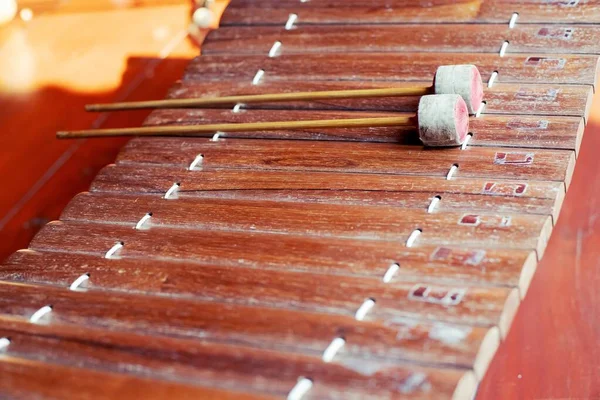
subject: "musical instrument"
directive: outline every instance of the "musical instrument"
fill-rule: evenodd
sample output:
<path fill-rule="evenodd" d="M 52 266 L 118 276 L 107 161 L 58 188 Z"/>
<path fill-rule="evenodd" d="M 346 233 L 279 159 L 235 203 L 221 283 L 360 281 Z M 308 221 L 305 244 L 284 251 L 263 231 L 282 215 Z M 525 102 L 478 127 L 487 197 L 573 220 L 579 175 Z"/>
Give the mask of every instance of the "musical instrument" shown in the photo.
<path fill-rule="evenodd" d="M 74 198 L 58 221 L 48 224 L 25 250 L 17 252 L 0 269 L 0 374 L 0 393 L 6 397 L 82 397 L 288 399 L 469 399 L 474 396 L 524 297 L 548 242 L 572 176 L 595 83 L 600 16 L 590 1 L 482 1 L 454 2 L 346 1 L 233 0 L 223 15 L 220 28 L 209 35 L 199 56 L 169 94 L 174 99 L 423 86 L 443 64 L 475 64 L 487 84 L 482 103 L 470 120 L 470 138 L 458 148 L 423 148 L 413 130 L 387 126 L 258 130 L 236 137 L 219 131 L 211 138 L 135 138 L 124 148 L 115 164 L 105 167 L 88 192 Z M 218 105 L 208 109 L 159 109 L 146 120 L 146 127 L 366 118 L 392 118 L 417 111 L 418 96 Z"/>

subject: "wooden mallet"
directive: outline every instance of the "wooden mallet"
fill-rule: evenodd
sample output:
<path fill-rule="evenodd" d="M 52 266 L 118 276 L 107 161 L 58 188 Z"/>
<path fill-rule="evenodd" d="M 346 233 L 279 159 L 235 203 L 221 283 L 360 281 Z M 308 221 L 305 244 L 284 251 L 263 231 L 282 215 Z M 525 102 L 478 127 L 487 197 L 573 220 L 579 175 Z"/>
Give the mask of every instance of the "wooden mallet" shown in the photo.
<path fill-rule="evenodd" d="M 366 98 L 404 96 L 421 96 L 431 94 L 457 94 L 463 97 L 467 105 L 470 114 L 475 114 L 481 104 L 483 96 L 483 87 L 480 74 L 475 65 L 450 65 L 438 67 L 434 79 L 433 86 L 417 86 L 411 87 L 326 91 L 301 92 L 217 97 L 182 99 L 172 99 L 148 101 L 99 104 L 86 105 L 86 111 L 114 111 L 140 109 L 167 108 L 195 108 L 242 104 L 299 101 L 313 101 L 339 99 Z"/>
<path fill-rule="evenodd" d="M 419 103 L 417 116 L 407 116 L 372 118 L 320 120 L 288 121 L 248 123 L 231 123 L 181 126 L 156 126 L 129 128 L 99 129 L 57 132 L 57 138 L 77 138 L 123 136 L 186 136 L 209 137 L 218 132 L 236 132 L 281 130 L 335 128 L 409 126 L 418 128 L 420 140 L 427 146 L 457 146 L 463 142 L 468 132 L 469 116 L 467 104 L 459 94 L 444 94 L 442 95 L 428 95 L 422 96 Z"/>

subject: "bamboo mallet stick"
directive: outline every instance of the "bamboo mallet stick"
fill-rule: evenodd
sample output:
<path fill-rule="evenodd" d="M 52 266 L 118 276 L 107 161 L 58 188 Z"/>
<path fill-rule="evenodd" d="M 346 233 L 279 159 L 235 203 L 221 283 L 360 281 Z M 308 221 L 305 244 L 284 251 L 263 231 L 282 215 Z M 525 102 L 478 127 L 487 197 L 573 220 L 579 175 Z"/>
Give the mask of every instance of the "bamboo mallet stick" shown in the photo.
<path fill-rule="evenodd" d="M 267 94 L 198 98 L 154 100 L 148 101 L 94 104 L 86 105 L 86 111 L 116 111 L 142 109 L 181 108 L 197 108 L 215 106 L 234 106 L 238 104 L 265 103 L 296 101 L 311 101 L 341 99 L 404 96 L 415 96 L 433 94 L 433 88 L 416 86 L 404 88 L 388 88 L 345 90 L 302 92 Z"/>
<path fill-rule="evenodd" d="M 449 66 L 441 66 L 437 69 L 433 85 L 407 87 L 322 91 L 266 94 L 180 99 L 174 99 L 98 104 L 91 104 L 86 106 L 86 111 L 116 111 L 142 109 L 171 108 L 196 108 L 216 106 L 233 106 L 239 104 L 265 103 L 299 101 L 311 101 L 343 99 L 388 97 L 401 96 L 422 96 L 432 94 L 460 94 L 466 102 L 470 114 L 474 114 L 480 105 L 483 95 L 483 87 L 480 74 L 476 67 L 472 65 L 453 65 Z"/>
<path fill-rule="evenodd" d="M 468 132 L 468 113 L 467 106 L 461 96 L 456 94 L 446 95 L 428 95 L 421 97 L 417 115 L 409 116 L 384 117 L 349 119 L 342 119 L 240 123 L 232 123 L 197 125 L 181 126 L 158 126 L 127 128 L 99 129 L 57 132 L 57 138 L 79 138 L 125 136 L 198 136 L 203 137 L 210 136 L 218 132 L 239 132 L 281 130 L 371 127 L 409 126 L 418 128 L 420 138 L 424 144 L 432 146 L 448 146 L 461 144 Z"/>
<path fill-rule="evenodd" d="M 243 123 L 230 123 L 182 126 L 160 126 L 125 128 L 97 129 L 70 131 L 61 131 L 56 134 L 57 138 L 82 138 L 124 136 L 186 136 L 209 137 L 218 132 L 270 131 L 275 130 L 292 130 L 305 129 L 367 127 L 407 126 L 416 126 L 415 116 L 392 117 L 345 119 L 290 121 Z"/>

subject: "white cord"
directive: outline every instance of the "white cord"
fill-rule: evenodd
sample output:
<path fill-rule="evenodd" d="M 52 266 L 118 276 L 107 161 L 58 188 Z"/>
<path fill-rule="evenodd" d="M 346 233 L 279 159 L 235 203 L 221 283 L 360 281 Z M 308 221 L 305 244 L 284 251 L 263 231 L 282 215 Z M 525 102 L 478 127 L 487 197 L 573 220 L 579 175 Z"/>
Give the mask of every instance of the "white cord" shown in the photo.
<path fill-rule="evenodd" d="M 285 29 L 288 30 L 290 30 L 294 28 L 294 25 L 297 19 L 298 19 L 298 15 L 296 14 L 289 14 L 288 20 L 287 21 L 285 25 Z"/>
<path fill-rule="evenodd" d="M 105 254 L 104 258 L 106 259 L 110 259 L 124 246 L 122 242 L 118 242 L 120 243 L 117 243 L 108 250 Z"/>
<path fill-rule="evenodd" d="M 372 299 L 366 299 L 361 305 L 358 309 L 355 314 L 355 318 L 356 320 L 361 321 L 365 318 L 369 311 L 374 307 L 375 303 L 376 302 Z"/>
<path fill-rule="evenodd" d="M 287 400 L 301 400 L 304 395 L 311 389 L 313 385 L 313 381 L 307 378 L 301 378 L 292 389 L 288 394 Z"/>
<path fill-rule="evenodd" d="M 85 273 L 80 276 L 74 281 L 72 283 L 68 289 L 74 291 L 78 289 L 80 285 L 89 280 L 90 277 L 89 274 Z"/>
<path fill-rule="evenodd" d="M 263 77 L 265 72 L 263 69 L 259 69 L 255 75 L 252 81 L 252 85 L 258 85 Z"/>
<path fill-rule="evenodd" d="M 499 56 L 502 57 L 504 57 L 505 54 L 509 44 L 509 41 L 504 41 L 499 52 Z"/>
<path fill-rule="evenodd" d="M 199 165 L 203 162 L 203 158 L 204 158 L 203 154 L 198 154 L 189 166 L 188 169 L 189 170 L 191 171 L 197 169 L 198 165 Z"/>
<path fill-rule="evenodd" d="M 441 197 L 440 196 L 437 196 L 433 197 L 428 207 L 427 212 L 428 213 L 432 213 L 435 209 L 437 206 L 437 205 L 441 199 Z"/>
<path fill-rule="evenodd" d="M 513 13 L 509 21 L 509 28 L 512 29 L 515 27 L 517 20 L 519 16 L 519 14 L 515 12 L 516 13 Z"/>
<path fill-rule="evenodd" d="M 44 316 L 52 311 L 52 307 L 47 305 L 43 307 L 38 310 L 33 314 L 31 316 L 28 320 L 32 323 L 36 323 Z"/>
<path fill-rule="evenodd" d="M 384 275 L 382 279 L 384 283 L 389 283 L 400 268 L 399 264 L 397 263 L 392 263 Z"/>
<path fill-rule="evenodd" d="M 498 75 L 498 73 L 497 71 L 493 71 L 489 79 L 487 84 L 488 88 L 491 88 L 493 85 Z"/>
<path fill-rule="evenodd" d="M 272 58 L 277 57 L 279 53 L 280 48 L 282 44 L 280 41 L 275 41 L 268 54 L 269 57 Z"/>
<path fill-rule="evenodd" d="M 450 180 L 458 169 L 458 165 L 454 164 L 449 170 L 446 176 L 446 180 Z"/>
<path fill-rule="evenodd" d="M 331 362 L 334 358 L 337 353 L 345 344 L 345 340 L 342 338 L 338 337 L 338 338 L 333 339 L 322 355 L 322 360 L 327 363 Z"/>

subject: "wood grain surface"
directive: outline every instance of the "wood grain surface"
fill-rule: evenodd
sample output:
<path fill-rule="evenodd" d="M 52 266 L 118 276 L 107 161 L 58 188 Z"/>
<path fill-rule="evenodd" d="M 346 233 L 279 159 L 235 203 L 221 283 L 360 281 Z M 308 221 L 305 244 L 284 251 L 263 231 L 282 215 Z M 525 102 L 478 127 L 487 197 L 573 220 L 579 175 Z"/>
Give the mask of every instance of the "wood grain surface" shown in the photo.
<path fill-rule="evenodd" d="M 375 361 L 361 366 L 360 361 L 348 357 L 344 364 L 328 364 L 315 357 L 290 354 L 281 355 L 267 350 L 255 349 L 231 344 L 227 345 L 173 337 L 152 337 L 135 332 L 101 330 L 94 327 L 60 323 L 34 325 L 21 318 L 2 316 L 2 334 L 11 335 L 15 356 L 3 357 L 2 369 L 5 393 L 29 393 L 17 385 L 43 368 L 45 376 L 53 377 L 60 373 L 57 384 L 49 388 L 44 388 L 45 381 L 35 380 L 37 385 L 33 391 L 41 389 L 46 396 L 67 395 L 82 386 L 80 394 L 100 398 L 126 394 L 148 398 L 163 398 L 170 395 L 179 398 L 228 399 L 280 399 L 296 382 L 298 376 L 308 376 L 315 379 L 310 398 L 336 399 L 352 387 L 352 398 L 375 399 L 379 397 L 366 389 L 373 385 L 384 387 L 389 396 L 401 399 L 415 398 L 426 399 L 432 393 L 443 399 L 450 399 L 457 386 L 462 385 L 473 394 L 475 383 L 470 373 L 455 369 L 433 369 L 404 364 L 382 364 Z M 65 383 L 71 383 L 71 376 L 80 370 L 80 380 L 70 387 Z M 421 377 L 421 384 L 410 384 L 415 377 Z M 363 374 L 363 369 L 370 369 L 373 373 Z M 356 387 L 348 386 L 349 381 L 356 382 Z M 77 369 L 63 364 L 79 365 Z M 109 381 L 104 385 L 99 385 L 102 380 Z"/>
<path fill-rule="evenodd" d="M 53 322 L 132 332 L 143 330 L 147 334 L 163 337 L 176 337 L 195 339 L 201 336 L 204 341 L 220 343 L 233 342 L 242 345 L 286 353 L 319 357 L 335 337 L 343 337 L 347 344 L 336 354 L 341 364 L 346 356 L 351 360 L 371 359 L 383 363 L 409 361 L 424 366 L 447 365 L 466 370 L 474 368 L 477 375 L 482 377 L 501 339 L 497 328 L 468 327 L 448 324 L 408 321 L 401 319 L 393 319 L 382 324 L 374 321 L 359 321 L 352 317 L 328 315 L 312 312 L 197 301 L 160 297 L 152 298 L 135 294 L 112 294 L 108 296 L 98 292 L 82 292 L 45 286 L 17 283 L 4 283 L 0 285 L 2 313 L 11 316 L 29 317 L 41 307 L 51 305 L 53 310 L 46 316 Z"/>
<path fill-rule="evenodd" d="M 377 305 L 368 315 L 369 320 L 383 321 L 395 318 L 407 318 L 422 321 L 439 321 L 463 325 L 492 326 L 499 325 L 506 329 L 515 310 L 519 295 L 517 289 L 508 287 L 470 286 L 459 287 L 446 283 L 420 283 L 417 276 L 385 282 L 380 278 L 337 275 L 331 276 L 324 274 L 286 270 L 270 270 L 242 267 L 234 267 L 173 261 L 122 259 L 107 259 L 84 254 L 21 250 L 8 259 L 0 274 L 2 280 L 68 287 L 82 274 L 89 274 L 90 279 L 80 288 L 96 291 L 141 293 L 152 296 L 182 298 L 298 310 L 338 315 L 354 316 L 358 305 L 368 298 L 375 298 Z M 440 295 L 452 291 L 460 293 L 460 301 L 454 302 L 435 301 L 435 298 L 418 297 L 413 294 L 423 284 Z"/>
<path fill-rule="evenodd" d="M 94 193 L 153 194 L 164 196 L 165 190 L 175 182 L 180 182 L 178 197 L 261 200 L 303 202 L 401 207 L 427 210 L 435 198 L 439 200 L 430 212 L 461 211 L 467 209 L 472 212 L 493 209 L 500 213 L 553 215 L 557 219 L 564 192 L 563 184 L 556 182 L 493 182 L 475 179 L 455 179 L 451 180 L 422 177 L 369 174 L 353 174 L 313 173 L 309 176 L 298 172 L 225 170 L 209 170 L 195 169 L 191 171 L 181 168 L 126 165 L 106 166 L 97 176 L 91 189 Z"/>
<path fill-rule="evenodd" d="M 242 191 L 259 190 L 269 191 L 278 190 L 291 190 L 297 197 L 306 190 L 339 191 L 374 191 L 389 195 L 395 192 L 428 192 L 440 194 L 473 195 L 489 196 L 492 202 L 495 198 L 518 202 L 518 198 L 537 199 L 546 199 L 555 201 L 564 194 L 564 186 L 562 182 L 550 181 L 487 180 L 470 177 L 462 179 L 459 175 L 449 180 L 442 176 L 438 177 L 368 173 L 313 172 L 309 175 L 301 171 L 259 170 L 240 169 L 200 168 L 189 171 L 186 166 L 167 166 L 128 162 L 108 166 L 102 170 L 93 184 L 91 190 L 100 192 L 145 193 L 153 193 L 164 195 L 174 182 L 180 182 L 179 196 L 205 196 L 210 197 L 212 192 L 236 190 Z M 385 196 L 380 196 L 379 202 L 386 203 Z"/>
<path fill-rule="evenodd" d="M 267 2 L 259 0 L 232 0 L 221 20 L 221 25 L 277 25 L 284 26 L 290 14 L 298 14 L 297 24 L 358 24 L 381 23 L 437 23 L 478 22 L 508 24 L 513 13 L 519 13 L 518 23 L 600 23 L 599 1 L 595 0 L 583 1 L 546 1 L 542 2 L 535 0 L 439 0 L 432 1 L 422 0 L 407 2 L 399 0 L 377 0 L 366 2 L 359 0 L 337 0 L 302 2 L 294 0 L 271 0 Z"/>
<path fill-rule="evenodd" d="M 590 85 L 512 84 L 495 82 L 491 87 L 484 86 L 484 100 L 486 104 L 483 114 L 508 114 L 512 116 L 535 115 L 588 117 L 593 89 Z M 433 75 L 422 82 L 380 81 L 312 81 L 310 75 L 303 79 L 282 81 L 270 80 L 261 81 L 260 85 L 254 85 L 248 80 L 243 81 L 228 79 L 213 81 L 184 81 L 176 82 L 168 93 L 168 98 L 186 98 L 227 96 L 231 95 L 296 92 L 304 90 L 312 91 L 396 87 L 410 87 L 414 85 L 428 85 L 432 83 Z M 291 108 L 298 109 L 324 110 L 328 109 L 343 110 L 388 111 L 408 112 L 416 110 L 419 97 L 389 97 L 383 98 L 336 100 L 331 101 L 261 104 L 253 104 L 243 105 L 243 109 L 252 108 L 285 109 Z"/>
<path fill-rule="evenodd" d="M 216 399 L 271 400 L 277 398 L 273 396 L 242 393 L 228 390 L 188 385 L 177 382 L 156 379 L 138 374 L 109 373 L 93 368 L 83 368 L 76 366 L 65 365 L 59 361 L 53 363 L 6 355 L 1 355 L 0 360 L 1 382 L 0 393 L 5 398 L 30 398 L 34 396 L 38 398 L 70 398 L 75 392 L 79 396 L 90 398 L 110 400 L 123 395 L 148 399 L 162 399 L 173 396 L 182 399 Z"/>
<path fill-rule="evenodd" d="M 334 275 L 368 276 L 382 279 L 392 264 L 397 263 L 401 266 L 396 275 L 398 280 L 411 275 L 411 281 L 458 283 L 487 286 L 520 287 L 522 294 L 526 291 L 536 265 L 535 252 L 516 249 L 507 250 L 497 249 L 484 250 L 479 248 L 430 246 L 416 242 L 415 246 L 408 247 L 391 242 L 333 238 L 323 240 L 309 236 L 275 235 L 267 233 L 215 231 L 197 231 L 192 233 L 188 230 L 155 228 L 151 230 L 136 230 L 130 225 L 94 224 L 56 221 L 45 226 L 31 243 L 30 249 L 38 251 L 60 251 L 104 257 L 107 251 L 117 243 L 124 243 L 117 257 L 143 259 L 171 260 L 239 267 L 301 271 Z"/>
<path fill-rule="evenodd" d="M 202 167 L 209 169 L 215 168 L 293 171 L 361 173 L 377 173 L 445 177 L 452 165 L 459 165 L 454 177 L 474 177 L 492 179 L 524 179 L 558 181 L 569 182 L 574 162 L 574 152 L 561 150 L 513 149 L 486 147 L 473 147 L 463 151 L 458 148 L 442 149 L 429 149 L 418 146 L 407 146 L 385 143 L 366 143 L 314 141 L 231 139 L 213 141 L 201 138 L 140 138 L 130 141 L 117 160 L 121 163 L 138 163 L 168 165 L 188 167 L 199 153 L 203 155 Z"/>
<path fill-rule="evenodd" d="M 330 238 L 347 238 L 378 241 L 390 241 L 402 246 L 416 228 L 423 232 L 418 239 L 420 244 L 449 247 L 462 245 L 477 248 L 498 248 L 536 250 L 541 258 L 551 231 L 550 217 L 542 215 L 510 215 L 491 212 L 473 214 L 462 212 L 429 213 L 425 210 L 331 204 L 257 201 L 221 199 L 165 199 L 158 196 L 124 196 L 79 194 L 67 207 L 60 218 L 64 221 L 74 221 L 104 223 L 133 226 L 148 212 L 153 215 L 146 225 L 151 231 L 153 226 L 206 231 L 232 231 L 314 236 L 323 240 Z"/>
<path fill-rule="evenodd" d="M 592 25 L 527 25 L 519 24 L 512 28 L 505 24 L 500 25 L 460 24 L 403 24 L 399 25 L 350 25 L 341 30 L 337 25 L 300 25 L 294 29 L 287 30 L 282 26 L 223 27 L 210 33 L 203 44 L 202 54 L 268 54 L 276 40 L 282 43 L 277 52 L 283 55 L 294 54 L 352 52 L 425 52 L 440 53 L 445 52 L 460 53 L 498 53 L 505 40 L 509 42 L 506 54 L 518 53 L 569 54 L 599 54 L 600 50 L 597 44 L 600 38 L 600 27 Z"/>
<path fill-rule="evenodd" d="M 491 115 L 470 118 L 468 127 L 473 137 L 468 141 L 469 145 L 478 146 L 536 148 L 579 150 L 584 124 L 583 118 L 571 117 L 500 115 Z M 410 117 L 415 114 L 347 111 L 289 110 L 278 109 L 275 113 L 271 110 L 242 110 L 238 112 L 220 109 L 174 109 L 154 111 L 145 122 L 145 126 L 190 125 L 212 123 L 230 123 L 276 121 L 291 121 L 363 118 L 398 117 Z M 340 140 L 390 142 L 406 144 L 419 144 L 417 130 L 410 126 L 395 126 L 393 127 L 365 127 L 307 129 L 291 130 L 282 128 L 278 130 L 265 130 L 234 132 L 223 131 L 224 136 L 247 138 Z M 417 112 L 417 107 L 410 111 Z"/>
<path fill-rule="evenodd" d="M 598 62 L 598 56 L 593 55 L 537 54 L 519 55 L 510 53 L 501 58 L 497 54 L 473 53 L 329 53 L 325 54 L 290 54 L 277 57 L 241 55 L 209 55 L 196 58 L 188 67 L 184 75 L 184 80 L 193 81 L 222 80 L 227 79 L 251 82 L 259 69 L 266 71 L 259 83 L 274 80 L 351 81 L 430 81 L 439 65 L 472 64 L 477 66 L 482 76 L 483 80 L 487 82 L 494 71 L 498 72 L 497 81 L 505 83 L 554 84 L 580 84 L 595 85 Z"/>
<path fill-rule="evenodd" d="M 526 356 L 542 344 L 550 344 L 558 354 L 572 349 L 558 333 L 549 339 L 547 331 L 560 332 L 551 303 L 565 300 L 559 284 L 549 295 L 537 286 L 536 312 L 528 318 L 545 323 L 533 328 L 517 310 L 525 297 L 547 242 L 565 240 L 550 231 L 566 224 L 558 217 L 578 153 L 589 158 L 595 149 L 581 145 L 598 64 L 595 2 L 486 1 L 372 2 L 329 0 L 318 2 L 235 0 L 222 19 L 228 27 L 210 37 L 204 55 L 194 60 L 168 96 L 184 97 L 429 84 L 439 64 L 475 63 L 487 84 L 483 113 L 471 119 L 472 138 L 465 148 L 427 149 L 419 145 L 412 130 L 387 128 L 258 132 L 222 133 L 212 139 L 136 138 L 127 145 L 114 165 L 104 168 L 89 192 L 75 196 L 58 221 L 47 224 L 26 249 L 15 253 L 0 269 L 0 339 L 0 388 L 0 397 L 67 397 L 77 367 L 83 394 L 106 399 L 117 396 L 272 399 L 285 397 L 304 378 L 312 385 L 302 399 L 472 399 L 481 382 L 481 398 L 527 398 L 512 376 L 525 364 L 553 355 Z M 417 98 L 383 99 L 261 105 L 253 108 L 155 111 L 146 121 L 148 126 L 410 115 L 414 112 Z M 45 379 L 24 390 L 25 383 L 45 370 L 48 377 L 64 376 L 63 382 L 50 388 Z M 551 274 L 564 278 L 568 271 L 555 269 L 566 258 L 549 246 Z M 580 271 L 580 228 L 573 256 Z M 290 13 L 297 13 L 296 25 L 284 27 Z M 579 328 L 586 343 L 594 343 L 589 331 Z M 580 378 L 589 390 L 593 371 Z M 283 44 L 275 54 L 268 54 L 275 40 Z M 497 54 L 504 39 L 510 42 L 505 54 Z M 514 12 L 519 12 L 515 28 L 507 24 Z M 156 392 L 146 395 L 149 381 L 156 382 Z M 491 360 L 500 346 L 511 350 Z M 374 26 L 368 24 L 400 21 L 404 24 Z"/>

